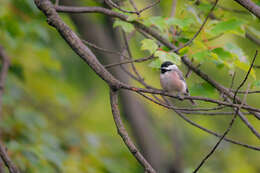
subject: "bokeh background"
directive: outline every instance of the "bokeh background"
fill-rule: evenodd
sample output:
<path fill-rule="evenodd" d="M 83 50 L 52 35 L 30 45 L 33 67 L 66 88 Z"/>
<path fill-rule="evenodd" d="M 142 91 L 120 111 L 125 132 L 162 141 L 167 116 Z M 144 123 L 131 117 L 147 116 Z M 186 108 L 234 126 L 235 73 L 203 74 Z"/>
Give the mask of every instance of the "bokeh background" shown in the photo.
<path fill-rule="evenodd" d="M 37 9 L 32 0 L 0 0 L 0 44 L 5 48 L 6 52 L 11 59 L 11 65 L 7 79 L 3 99 L 3 109 L 0 119 L 1 140 L 6 144 L 10 156 L 22 172 L 31 173 L 54 173 L 58 172 L 73 173 L 124 173 L 143 172 L 142 168 L 128 150 L 117 133 L 112 117 L 109 99 L 109 88 L 71 49 L 57 32 L 56 30 L 47 24 L 45 16 Z M 147 158 L 159 172 L 191 172 L 217 142 L 216 138 L 186 123 L 171 111 L 149 102 L 134 94 L 121 93 L 120 102 L 123 119 L 132 138 Z M 63 20 L 82 38 L 107 49 L 118 51 L 122 50 L 121 33 L 118 27 L 113 29 L 113 20 L 103 15 L 97 14 L 60 14 Z M 223 141 L 218 149 L 200 171 L 202 173 L 217 173 L 221 172 L 238 173 L 260 173 L 260 157 L 259 152 L 228 143 Z M 236 13 L 219 9 L 217 15 L 246 21 L 250 28 L 242 28 L 256 39 L 260 39 L 260 29 L 259 20 L 231 0 L 219 1 L 219 4 L 227 8 L 245 11 L 245 13 Z M 256 50 L 259 46 L 259 42 L 253 41 L 247 37 L 229 32 L 208 44 L 221 47 L 229 43 L 236 44 L 243 52 L 246 58 L 251 61 Z M 232 117 L 227 115 L 220 116 L 188 115 L 191 119 L 200 124 L 219 133 L 223 133 Z M 187 80 L 192 95 L 219 98 L 217 91 L 192 73 Z M 237 119 L 228 137 L 252 145 L 259 146 L 259 141 L 241 121 Z M 224 67 L 218 69 L 214 63 L 205 61 L 200 68 L 223 85 L 229 87 L 231 82 L 230 69 Z M 184 0 L 177 0 L 176 17 L 180 18 L 189 16 L 188 8 L 196 9 L 199 15 L 203 15 L 209 9 L 206 1 L 197 9 L 194 1 Z M 159 87 L 159 71 L 150 67 L 148 62 L 135 64 L 146 82 L 155 87 Z M 163 0 L 160 4 L 142 14 L 144 16 L 155 16 L 170 17 L 172 0 Z M 135 33 L 130 42 L 131 50 L 134 58 L 147 56 L 147 52 L 140 50 L 142 35 Z M 102 1 L 86 0 L 60 0 L 61 4 L 69 5 L 96 6 L 102 6 L 106 7 Z M 118 55 L 111 54 L 93 49 L 100 61 L 104 64 L 120 61 Z M 111 70 L 118 78 L 139 87 L 141 85 L 125 76 L 118 66 Z M 255 84 L 251 89 L 255 90 L 260 89 L 260 84 L 259 80 L 260 70 L 255 69 L 256 79 L 250 77 L 248 81 Z M 259 94 L 248 95 L 247 101 L 251 106 L 259 107 Z M 238 86 L 246 72 L 238 68 L 234 85 Z M 248 115 L 248 119 L 256 129 L 260 131 L 259 122 L 252 116 Z M 136 1 L 139 8 L 143 7 L 154 1 Z M 176 105 L 190 107 L 190 103 L 176 101 Z M 213 105 L 201 102 L 200 107 L 213 107 Z M 201 25 L 197 24 L 195 28 L 189 28 L 195 31 Z M 260 64 L 259 54 L 255 64 Z M 186 72 L 186 67 L 182 64 L 181 69 Z M 202 32 L 199 37 L 204 37 Z"/>

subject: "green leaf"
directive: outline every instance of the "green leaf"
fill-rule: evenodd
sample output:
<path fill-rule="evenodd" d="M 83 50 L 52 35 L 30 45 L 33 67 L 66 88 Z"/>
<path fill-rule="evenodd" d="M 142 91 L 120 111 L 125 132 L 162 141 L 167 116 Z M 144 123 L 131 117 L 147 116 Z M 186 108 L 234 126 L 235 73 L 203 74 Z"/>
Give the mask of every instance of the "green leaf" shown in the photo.
<path fill-rule="evenodd" d="M 156 57 L 160 57 L 158 58 L 162 61 L 166 61 L 166 55 L 167 57 L 166 53 L 167 54 L 165 51 L 161 51 L 160 50 L 156 51 L 154 55 Z"/>
<path fill-rule="evenodd" d="M 148 50 L 152 55 L 158 48 L 158 46 L 154 40 L 150 39 L 145 39 L 141 41 L 142 47 L 141 45 L 141 50 Z"/>
<path fill-rule="evenodd" d="M 148 66 L 150 66 L 150 67 L 159 69 L 161 65 L 161 63 L 160 59 L 157 58 L 157 59 L 151 62 L 151 64 L 150 62 Z"/>
<path fill-rule="evenodd" d="M 225 49 L 229 51 L 230 52 L 235 56 L 242 62 L 248 63 L 248 59 L 246 55 L 244 54 L 243 50 L 236 45 L 235 45 L 231 43 L 227 43 L 225 46 Z"/>
<path fill-rule="evenodd" d="M 206 3 L 200 2 L 200 3 L 198 7 L 199 9 L 205 12 L 209 12 L 212 7 L 212 4 L 208 3 Z"/>
<path fill-rule="evenodd" d="M 216 54 L 217 54 L 217 55 L 220 59 L 224 61 L 231 60 L 233 59 L 233 57 L 231 53 L 227 51 L 222 48 L 216 48 L 211 51 Z"/>
<path fill-rule="evenodd" d="M 241 27 L 244 22 L 240 20 L 235 19 L 231 19 L 227 21 L 223 21 L 218 23 L 214 26 L 213 27 L 209 32 L 214 35 L 216 35 L 226 32 L 233 32 L 238 34 L 242 34 L 240 33 L 244 31 L 241 28 Z"/>
<path fill-rule="evenodd" d="M 192 95 L 199 95 L 210 96 L 214 96 L 216 93 L 216 89 L 210 85 L 210 84 L 206 82 L 201 82 L 203 83 L 195 83 L 192 85 L 191 86 L 189 89 L 190 89 Z"/>
<path fill-rule="evenodd" d="M 181 19 L 170 17 L 172 18 L 170 18 L 167 20 L 166 21 L 168 25 L 176 25 L 182 29 L 187 28 L 193 23 L 195 23 L 193 22 L 195 21 L 190 18 Z"/>
<path fill-rule="evenodd" d="M 132 24 L 122 21 L 118 20 L 116 20 L 113 25 L 113 27 L 119 27 L 117 26 L 122 27 L 123 30 L 128 33 L 134 31 L 135 28 L 134 27 Z"/>
<path fill-rule="evenodd" d="M 181 59 L 179 55 L 173 52 L 169 52 L 171 53 L 168 53 L 166 59 L 167 57 L 167 61 L 168 60 L 175 63 L 177 65 L 181 65 Z"/>
<path fill-rule="evenodd" d="M 192 55 L 194 59 L 200 62 L 203 62 L 209 59 L 209 57 L 211 57 L 210 51 L 208 50 L 204 50 L 199 52 L 198 52 Z"/>
<path fill-rule="evenodd" d="M 180 56 L 173 52 L 167 52 L 159 50 L 155 52 L 155 55 L 157 58 L 158 56 L 161 62 L 162 63 L 166 61 L 170 61 L 174 63 L 175 64 L 179 65 L 181 64 L 181 60 Z"/>
<path fill-rule="evenodd" d="M 253 86 L 260 87 L 260 80 L 255 81 L 253 82 Z"/>
<path fill-rule="evenodd" d="M 162 32 L 166 31 L 168 29 L 167 24 L 165 19 L 160 16 L 157 16 L 153 17 L 149 17 L 148 19 L 144 20 L 144 24 L 148 26 L 154 26 L 156 27 Z"/>

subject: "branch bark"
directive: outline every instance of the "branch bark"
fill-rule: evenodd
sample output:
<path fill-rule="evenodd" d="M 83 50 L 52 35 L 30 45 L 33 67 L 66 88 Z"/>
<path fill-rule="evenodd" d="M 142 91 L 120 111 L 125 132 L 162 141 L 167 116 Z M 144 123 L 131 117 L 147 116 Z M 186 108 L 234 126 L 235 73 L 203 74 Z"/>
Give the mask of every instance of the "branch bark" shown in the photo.
<path fill-rule="evenodd" d="M 250 0 L 233 0 L 235 1 L 248 10 L 252 13 L 257 17 L 260 18 L 260 7 Z"/>
<path fill-rule="evenodd" d="M 156 173 L 156 172 L 152 167 L 146 160 L 138 150 L 130 138 L 126 130 L 120 117 L 120 113 L 118 107 L 118 96 L 117 91 L 113 91 L 113 89 L 110 89 L 110 100 L 113 117 L 118 131 L 118 133 L 122 138 L 124 142 L 130 151 L 139 162 L 145 169 L 145 171 L 149 172 L 150 173 Z"/>

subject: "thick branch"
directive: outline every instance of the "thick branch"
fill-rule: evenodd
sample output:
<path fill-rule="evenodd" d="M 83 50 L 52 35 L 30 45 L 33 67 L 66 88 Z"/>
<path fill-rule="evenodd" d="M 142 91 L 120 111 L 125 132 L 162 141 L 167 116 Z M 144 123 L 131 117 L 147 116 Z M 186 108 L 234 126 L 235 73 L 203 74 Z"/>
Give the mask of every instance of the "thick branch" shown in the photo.
<path fill-rule="evenodd" d="M 252 13 L 259 18 L 260 18 L 260 7 L 250 0 L 235 0 L 235 1 L 248 10 Z"/>
<path fill-rule="evenodd" d="M 138 150 L 130 138 L 126 130 L 120 117 L 120 112 L 118 108 L 118 95 L 116 91 L 113 91 L 111 88 L 110 93 L 110 99 L 111 107 L 113 115 L 114 120 L 117 128 L 118 133 L 122 138 L 125 144 L 133 155 L 145 169 L 145 171 L 149 172 L 150 173 L 156 173 L 156 172 L 152 167 L 146 160 L 143 156 Z"/>
<path fill-rule="evenodd" d="M 40 10 L 46 15 L 48 23 L 57 29 L 58 31 L 61 35 L 67 42 L 70 46 L 81 58 L 84 61 L 105 81 L 112 87 L 114 88 L 118 88 L 120 86 L 120 82 L 116 79 L 103 67 L 89 48 L 84 45 L 79 37 L 64 23 L 58 15 L 55 9 L 53 4 L 48 0 L 35 0 L 35 3 Z M 112 10 L 111 13 L 113 13 Z"/>

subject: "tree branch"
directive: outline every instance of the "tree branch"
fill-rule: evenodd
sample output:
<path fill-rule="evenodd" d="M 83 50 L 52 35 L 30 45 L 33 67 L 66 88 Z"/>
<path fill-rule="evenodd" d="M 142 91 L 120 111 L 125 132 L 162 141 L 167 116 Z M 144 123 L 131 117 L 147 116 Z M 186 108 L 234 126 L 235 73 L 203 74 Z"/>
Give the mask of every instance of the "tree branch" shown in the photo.
<path fill-rule="evenodd" d="M 252 13 L 257 17 L 260 18 L 260 7 L 250 0 L 233 0 L 235 1 L 248 10 Z"/>
<path fill-rule="evenodd" d="M 139 29 L 146 32 L 147 33 L 155 38 L 163 44 L 172 49 L 176 49 L 176 47 L 165 38 L 162 36 L 155 30 L 150 27 L 148 27 L 137 21 L 128 21 L 128 16 L 105 8 L 99 7 L 73 7 L 61 6 L 57 6 L 54 8 L 58 11 L 56 12 L 74 13 L 99 13 L 112 17 L 118 18 L 124 21 L 128 22 L 132 24 Z"/>
<path fill-rule="evenodd" d="M 252 61 L 249 69 L 244 79 L 239 86 L 235 92 L 233 99 L 233 103 L 236 103 L 236 96 L 240 88 L 245 84 L 246 80 L 247 80 L 252 68 L 253 68 L 254 63 L 258 53 L 257 49 L 256 51 Z M 248 93 L 248 89 L 247 92 L 245 93 Z"/>
<path fill-rule="evenodd" d="M 225 137 L 231 129 L 232 126 L 235 121 L 236 118 L 240 109 L 245 102 L 247 95 L 247 93 L 245 93 L 243 100 L 239 107 L 237 109 L 231 121 L 230 122 L 228 127 L 219 140 L 213 148 L 206 156 L 201 162 L 198 166 L 193 172 L 194 173 L 198 172 L 198 171 L 209 158 L 215 151 Z M 248 87 L 247 92 L 250 86 L 249 84 Z M 242 84 L 244 82 L 243 80 Z M 239 88 L 238 86 L 238 88 L 237 91 Z"/>
<path fill-rule="evenodd" d="M 115 78 L 103 67 L 89 48 L 84 45 L 79 37 L 64 23 L 58 15 L 53 4 L 48 0 L 34 0 L 35 3 L 38 8 L 46 15 L 48 24 L 56 28 L 57 30 L 61 35 L 67 42 L 72 49 L 79 55 L 81 59 L 87 63 L 98 75 L 112 87 L 115 88 L 119 88 L 119 87 L 121 83 Z M 92 8 L 93 12 L 97 10 L 101 8 Z M 113 14 L 114 12 L 109 10 L 108 9 L 109 13 Z"/>
<path fill-rule="evenodd" d="M 151 98 L 140 92 L 137 92 L 138 94 L 155 103 L 168 109 L 172 109 L 175 112 L 184 120 L 188 123 L 210 134 L 220 138 L 221 136 L 221 135 L 214 132 L 204 127 L 203 127 L 189 119 L 179 110 L 177 108 L 176 110 L 174 106 L 161 103 Z M 250 145 L 235 141 L 231 139 L 225 137 L 224 140 L 231 143 L 235 144 L 251 149 L 255 150 L 260 151 L 260 147 Z"/>
<path fill-rule="evenodd" d="M 113 89 L 110 89 L 110 100 L 113 117 L 117 128 L 118 133 L 121 137 L 123 140 L 125 144 L 133 155 L 135 157 L 148 173 L 156 173 L 156 172 L 152 167 L 146 160 L 143 156 L 138 150 L 130 138 L 126 130 L 120 117 L 120 112 L 118 108 L 118 96 L 117 91 L 113 91 Z"/>

